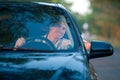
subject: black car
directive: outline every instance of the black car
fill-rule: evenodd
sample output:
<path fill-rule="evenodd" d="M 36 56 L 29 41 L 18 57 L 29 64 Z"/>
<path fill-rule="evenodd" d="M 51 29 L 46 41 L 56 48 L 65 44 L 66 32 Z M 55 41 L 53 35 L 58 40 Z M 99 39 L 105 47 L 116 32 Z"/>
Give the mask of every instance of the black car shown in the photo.
<path fill-rule="evenodd" d="M 74 18 L 68 10 L 60 4 L 51 3 L 37 2 L 0 2 L 0 80 L 96 80 L 97 78 L 96 74 L 92 65 L 89 61 L 90 59 L 102 57 L 107 56 L 109 56 L 113 54 L 113 49 L 111 44 L 107 42 L 99 41 L 95 40 L 90 42 L 91 46 L 89 51 L 87 51 L 84 45 L 84 44 L 79 27 Z M 58 40 L 56 36 L 56 43 L 52 42 L 48 37 L 51 29 L 54 30 L 57 29 L 56 33 L 53 33 L 51 37 L 55 35 L 57 36 L 61 36 L 59 39 L 62 41 L 58 44 L 55 44 L 59 41 Z M 21 37 L 24 41 L 25 42 L 21 45 L 16 47 L 15 46 L 17 42 Z M 64 25 L 59 24 L 58 20 L 59 21 L 63 21 Z M 61 37 L 62 33 L 58 31 L 63 30 L 64 35 L 62 36 Z M 54 26 L 55 29 L 52 27 L 50 26 Z M 17 43 L 20 44 L 20 42 Z M 57 46 L 60 45 L 60 47 Z"/>

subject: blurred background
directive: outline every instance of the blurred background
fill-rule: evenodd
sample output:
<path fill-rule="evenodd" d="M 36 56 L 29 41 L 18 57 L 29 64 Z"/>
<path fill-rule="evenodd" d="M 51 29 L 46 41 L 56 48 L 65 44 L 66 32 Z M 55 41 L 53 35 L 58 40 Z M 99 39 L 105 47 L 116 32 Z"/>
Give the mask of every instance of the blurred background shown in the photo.
<path fill-rule="evenodd" d="M 114 49 L 114 54 L 113 56 L 97 59 L 91 60 L 91 61 L 95 67 L 96 71 L 98 74 L 98 80 L 119 80 L 120 78 L 120 60 L 119 62 L 120 54 L 120 0 L 23 0 L 26 1 L 34 1 L 51 2 L 60 3 L 65 6 L 68 10 L 70 10 L 77 20 L 82 32 L 85 39 L 89 41 L 93 40 L 94 39 L 107 41 L 111 43 L 113 45 Z M 1 1 L 22 1 L 20 0 L 0 0 Z"/>

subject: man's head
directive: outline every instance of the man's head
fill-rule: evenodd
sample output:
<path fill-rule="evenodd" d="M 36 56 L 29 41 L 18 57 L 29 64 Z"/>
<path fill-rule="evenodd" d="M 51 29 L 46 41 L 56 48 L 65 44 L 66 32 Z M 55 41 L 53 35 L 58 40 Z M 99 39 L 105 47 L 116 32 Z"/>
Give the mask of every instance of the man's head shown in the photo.
<path fill-rule="evenodd" d="M 55 39 L 59 39 L 63 37 L 65 33 L 66 29 L 65 24 L 64 26 L 64 22 L 60 22 L 56 23 L 52 23 L 49 27 L 50 27 L 49 35 L 50 33 Z"/>

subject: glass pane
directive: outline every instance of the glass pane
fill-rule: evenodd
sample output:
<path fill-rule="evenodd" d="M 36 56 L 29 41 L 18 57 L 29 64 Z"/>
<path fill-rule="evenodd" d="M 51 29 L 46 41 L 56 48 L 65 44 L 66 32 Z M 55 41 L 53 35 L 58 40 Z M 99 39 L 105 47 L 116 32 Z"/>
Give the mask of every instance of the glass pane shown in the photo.
<path fill-rule="evenodd" d="M 74 47 L 74 43 L 70 28 L 66 19 L 68 18 L 64 15 L 64 12 L 60 9 L 56 9 L 55 7 L 43 6 L 32 4 L 10 4 L 8 5 L 0 5 L 0 45 L 2 45 L 4 47 L 27 49 L 44 50 L 66 50 L 71 49 Z"/>

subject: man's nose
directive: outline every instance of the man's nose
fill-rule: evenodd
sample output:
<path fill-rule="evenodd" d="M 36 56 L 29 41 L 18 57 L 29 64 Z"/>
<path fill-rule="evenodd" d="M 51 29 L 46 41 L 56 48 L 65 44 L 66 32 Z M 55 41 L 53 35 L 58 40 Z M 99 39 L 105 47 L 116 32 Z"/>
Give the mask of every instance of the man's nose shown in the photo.
<path fill-rule="evenodd" d="M 63 29 L 59 29 L 59 32 L 63 33 L 65 31 Z"/>

